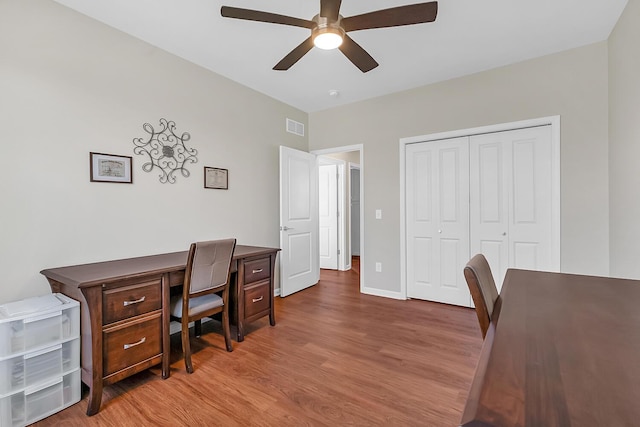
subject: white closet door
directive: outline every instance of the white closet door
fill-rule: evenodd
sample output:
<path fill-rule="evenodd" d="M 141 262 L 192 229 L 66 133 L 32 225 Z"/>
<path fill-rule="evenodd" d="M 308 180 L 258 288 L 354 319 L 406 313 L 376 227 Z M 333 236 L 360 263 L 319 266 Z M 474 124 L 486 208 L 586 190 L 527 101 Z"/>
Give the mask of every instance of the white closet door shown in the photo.
<path fill-rule="evenodd" d="M 469 257 L 469 146 L 468 137 L 432 142 L 412 144 L 406 148 L 407 253 L 407 296 L 410 297 L 470 307 L 470 296 L 463 274 L 463 268 Z"/>
<path fill-rule="evenodd" d="M 552 257 L 552 159 L 551 126 L 536 127 L 474 136 L 470 137 L 470 225 L 471 255 L 482 252 L 489 261 L 499 291 L 508 267 L 541 270 L 555 270 L 555 263 Z"/>

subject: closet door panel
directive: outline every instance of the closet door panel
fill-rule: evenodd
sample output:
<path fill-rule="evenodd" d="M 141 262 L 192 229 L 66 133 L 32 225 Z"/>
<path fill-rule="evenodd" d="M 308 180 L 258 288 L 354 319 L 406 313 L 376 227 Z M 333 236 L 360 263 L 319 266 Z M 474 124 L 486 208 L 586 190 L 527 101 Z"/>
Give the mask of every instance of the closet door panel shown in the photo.
<path fill-rule="evenodd" d="M 502 173 L 502 144 L 491 142 L 477 146 L 479 162 L 475 165 L 478 169 L 477 174 L 479 219 L 481 224 L 487 225 L 492 224 L 499 226 L 505 222 L 503 215 L 504 207 L 503 201 L 504 197 Z"/>
<path fill-rule="evenodd" d="M 499 290 L 509 264 L 508 224 L 508 213 L 509 209 L 507 192 L 509 187 L 506 180 L 509 174 L 505 172 L 509 158 L 509 148 L 503 135 L 499 133 L 494 133 L 470 137 L 470 236 L 471 256 L 480 253 L 484 254 L 490 264 L 496 284 Z"/>
<path fill-rule="evenodd" d="M 506 132 L 507 142 L 511 148 L 509 175 L 507 179 L 512 184 L 509 192 L 510 198 L 509 221 L 510 260 L 509 265 L 518 268 L 541 270 L 553 270 L 553 261 L 551 256 L 552 228 L 552 213 L 551 196 L 552 192 L 551 169 L 551 130 L 549 125 Z"/>
<path fill-rule="evenodd" d="M 469 257 L 468 176 L 468 137 L 434 142 L 411 144 L 406 148 L 406 182 L 407 264 L 407 296 L 410 297 L 466 306 L 470 305 L 470 296 L 463 274 L 463 268 Z"/>
<path fill-rule="evenodd" d="M 461 191 L 462 191 L 459 179 L 459 175 L 461 167 L 460 151 L 459 147 L 440 149 L 438 169 L 439 173 L 438 181 L 439 185 L 437 191 L 438 195 L 439 215 L 440 224 L 459 224 L 461 219 L 462 214 L 460 210 L 459 202 L 462 196 Z"/>
<path fill-rule="evenodd" d="M 512 154 L 513 200 L 513 223 L 521 225 L 534 224 L 537 222 L 536 215 L 536 178 L 535 139 L 513 141 Z"/>
<path fill-rule="evenodd" d="M 522 269 L 535 270 L 540 269 L 540 262 L 537 255 L 542 252 L 543 249 L 540 244 L 531 242 L 516 242 L 514 242 L 512 251 L 513 255 L 513 263 L 512 267 Z"/>
<path fill-rule="evenodd" d="M 433 258 L 433 239 L 424 237 L 415 237 L 412 242 L 413 244 L 413 252 L 415 260 L 427 260 Z M 424 287 L 433 287 L 433 273 L 429 262 L 418 262 L 415 263 L 414 276 L 414 282 Z"/>
<path fill-rule="evenodd" d="M 434 169 L 433 151 L 417 144 L 407 146 L 406 158 L 407 224 L 407 268 L 408 296 L 417 298 L 432 293 L 439 281 L 439 268 L 434 260 L 439 259 L 438 250 L 434 251 L 434 246 L 438 245 L 436 227 L 433 220 L 434 212 Z"/>

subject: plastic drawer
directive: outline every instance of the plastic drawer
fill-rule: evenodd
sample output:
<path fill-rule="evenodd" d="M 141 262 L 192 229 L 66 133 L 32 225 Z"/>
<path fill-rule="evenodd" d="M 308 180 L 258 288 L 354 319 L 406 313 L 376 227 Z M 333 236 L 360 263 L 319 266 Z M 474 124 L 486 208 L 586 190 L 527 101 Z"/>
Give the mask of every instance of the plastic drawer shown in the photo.
<path fill-rule="evenodd" d="M 79 303 L 61 294 L 53 294 L 63 303 L 53 309 L 41 311 L 27 315 L 10 318 L 0 316 L 0 358 L 5 358 L 16 354 L 34 350 L 58 343 L 65 340 L 78 337 L 80 331 L 79 318 Z"/>
<path fill-rule="evenodd" d="M 76 370 L 62 377 L 54 378 L 47 382 L 4 397 L 0 398 L 0 425 L 14 427 L 27 425 L 53 414 L 79 401 L 81 393 L 80 384 L 80 370 Z"/>
<path fill-rule="evenodd" d="M 80 345 L 79 338 L 49 347 L 38 351 L 14 357 L 4 360 L 0 360 L 0 378 L 4 379 L 0 383 L 0 395 L 12 393 L 48 380 L 51 378 L 61 377 L 64 373 L 75 369 L 79 367 L 79 363 Z"/>

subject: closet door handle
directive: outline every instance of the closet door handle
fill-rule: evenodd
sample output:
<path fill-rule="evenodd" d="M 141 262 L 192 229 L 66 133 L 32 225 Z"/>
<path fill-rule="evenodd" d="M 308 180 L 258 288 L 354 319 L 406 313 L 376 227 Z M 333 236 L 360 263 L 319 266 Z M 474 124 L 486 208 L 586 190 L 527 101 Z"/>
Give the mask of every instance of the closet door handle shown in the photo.
<path fill-rule="evenodd" d="M 502 235 L 505 236 L 508 234 L 505 232 L 503 232 Z"/>

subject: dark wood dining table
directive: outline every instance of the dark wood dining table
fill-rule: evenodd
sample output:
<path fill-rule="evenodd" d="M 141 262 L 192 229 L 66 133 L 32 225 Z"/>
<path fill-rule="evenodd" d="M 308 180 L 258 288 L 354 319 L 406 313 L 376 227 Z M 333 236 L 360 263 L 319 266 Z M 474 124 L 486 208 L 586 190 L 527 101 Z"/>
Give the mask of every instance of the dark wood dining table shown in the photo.
<path fill-rule="evenodd" d="M 640 426 L 640 281 L 614 278 L 511 269 L 506 274 L 490 327 L 487 333 L 460 425 L 466 427 L 478 426 L 523 427 L 575 427 L 604 426 L 609 427 Z"/>

